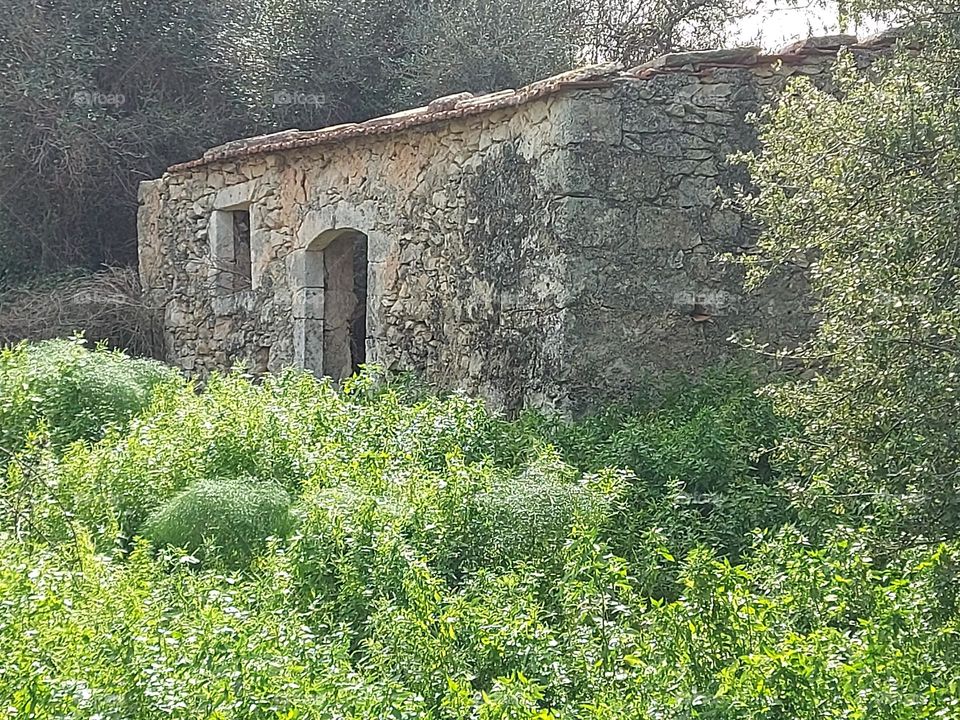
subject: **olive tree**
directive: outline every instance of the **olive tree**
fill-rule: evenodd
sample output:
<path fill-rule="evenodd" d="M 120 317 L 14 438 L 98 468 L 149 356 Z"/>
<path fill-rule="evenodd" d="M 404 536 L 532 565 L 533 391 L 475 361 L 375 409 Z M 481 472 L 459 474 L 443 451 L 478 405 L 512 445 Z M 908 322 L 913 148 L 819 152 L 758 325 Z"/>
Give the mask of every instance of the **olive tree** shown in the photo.
<path fill-rule="evenodd" d="M 45 271 L 105 261 L 124 263 L 135 258 L 134 219 L 137 183 L 162 171 L 166 164 L 190 155 L 225 136 L 244 132 L 248 128 L 243 110 L 234 102 L 233 89 L 238 83 L 236 69 L 215 62 L 219 8 L 212 3 L 90 2 L 86 0 L 52 0 L 42 3 L 0 0 L 0 13 L 6 18 L 0 29 L 0 250 L 0 266 L 15 279 L 27 269 Z"/>
<path fill-rule="evenodd" d="M 592 61 L 618 61 L 627 66 L 637 65 L 658 55 L 695 48 L 706 49 L 724 46 L 734 23 L 757 11 L 761 0 L 586 0 L 582 5 L 581 43 L 585 56 Z"/>
<path fill-rule="evenodd" d="M 423 99 L 461 90 L 486 91 L 521 85 L 583 63 L 618 62 L 626 66 L 634 66 L 665 52 L 724 46 L 735 23 L 758 9 L 761 0 L 513 0 L 504 3 L 491 0 L 422 0 L 413 4 L 405 37 L 406 53 L 397 63 L 402 76 L 403 99 Z"/>
<path fill-rule="evenodd" d="M 403 82 L 401 100 L 408 102 L 416 102 L 459 91 L 482 92 L 516 87 L 572 67 L 575 62 L 577 43 L 577 10 L 572 0 L 513 0 L 507 3 L 490 0 L 425 0 L 412 16 L 404 36 L 407 54 L 398 60 L 397 69 Z"/>
<path fill-rule="evenodd" d="M 960 21 L 955 0 L 951 8 L 916 5 L 916 30 L 893 57 L 877 61 L 868 73 L 858 70 L 850 57 L 842 57 L 833 93 L 820 90 L 804 79 L 794 83 L 782 101 L 765 113 L 761 126 L 762 149 L 748 161 L 757 190 L 746 206 L 765 227 L 760 244 L 763 254 L 750 273 L 755 281 L 778 264 L 812 260 L 810 279 L 820 318 L 819 330 L 796 354 L 815 372 L 776 391 L 782 411 L 796 419 L 801 429 L 781 451 L 797 469 L 794 490 L 797 502 L 814 513 L 882 527 L 893 542 L 935 541 L 960 534 L 960 143 Z M 867 10 L 889 10 L 875 4 Z"/>

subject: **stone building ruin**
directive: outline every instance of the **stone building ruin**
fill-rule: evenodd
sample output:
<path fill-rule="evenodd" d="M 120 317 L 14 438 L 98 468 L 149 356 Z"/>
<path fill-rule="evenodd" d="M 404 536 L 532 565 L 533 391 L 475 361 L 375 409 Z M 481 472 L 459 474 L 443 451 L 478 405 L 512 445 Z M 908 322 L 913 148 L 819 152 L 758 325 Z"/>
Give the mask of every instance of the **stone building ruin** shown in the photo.
<path fill-rule="evenodd" d="M 746 328 L 781 343 L 802 337 L 811 323 L 802 271 L 784 271 L 757 292 L 744 292 L 740 268 L 718 256 L 753 251 L 757 231 L 726 203 L 723 195 L 747 180 L 743 169 L 726 161 L 731 153 L 755 146 L 755 131 L 747 118 L 800 74 L 827 83 L 839 48 L 848 47 L 863 64 L 890 46 L 888 37 L 864 42 L 843 35 L 800 42 L 771 57 L 753 48 L 668 55 L 638 68 L 588 67 L 515 89 L 477 97 L 466 93 L 437 99 L 427 106 L 363 122 L 310 131 L 290 131 L 228 143 L 141 185 L 138 227 L 141 281 L 147 295 L 163 308 L 167 360 L 199 376 L 242 360 L 255 373 L 295 365 L 337 379 L 366 363 L 416 371 L 436 385 L 484 396 L 500 407 L 538 406 L 572 409 L 628 394 L 648 372 L 694 371 L 732 352 L 731 335 Z"/>

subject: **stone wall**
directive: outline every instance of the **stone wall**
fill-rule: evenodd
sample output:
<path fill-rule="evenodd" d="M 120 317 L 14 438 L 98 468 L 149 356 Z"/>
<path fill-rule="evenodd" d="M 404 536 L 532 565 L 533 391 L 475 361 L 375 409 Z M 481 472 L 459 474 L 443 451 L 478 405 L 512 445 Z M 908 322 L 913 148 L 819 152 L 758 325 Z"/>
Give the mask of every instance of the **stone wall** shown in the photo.
<path fill-rule="evenodd" d="M 571 301 L 562 344 L 566 406 L 575 409 L 628 395 L 643 376 L 657 376 L 665 370 L 693 373 L 737 351 L 732 336 L 780 347 L 793 347 L 812 330 L 815 320 L 803 266 L 780 267 L 757 292 L 745 292 L 742 267 L 731 259 L 755 252 L 759 229 L 730 206 L 738 188 L 750 188 L 745 168 L 730 159 L 732 155 L 757 148 L 756 126 L 751 118 L 777 99 L 792 78 L 803 77 L 830 91 L 838 44 L 851 45 L 853 38 L 818 38 L 798 44 L 778 57 L 754 58 L 731 51 L 671 55 L 614 81 L 609 88 L 579 92 L 571 97 L 581 126 L 572 133 L 583 138 L 564 147 L 555 162 L 564 167 L 564 186 L 557 188 L 552 218 L 563 249 L 578 260 L 570 263 L 564 283 Z M 853 47 L 854 58 L 863 71 L 889 47 L 889 37 Z"/>
<path fill-rule="evenodd" d="M 422 372 L 430 382 L 489 397 L 498 404 L 552 403 L 561 374 L 559 340 L 563 324 L 563 278 L 555 235 L 547 219 L 551 166 L 544 161 L 568 104 L 556 97 L 517 108 L 391 136 L 358 139 L 342 146 L 312 148 L 207 165 L 185 172 L 173 172 L 141 186 L 139 232 L 141 273 L 146 290 L 165 304 L 166 349 L 171 362 L 200 375 L 242 360 L 256 373 L 299 363 L 295 321 L 311 313 L 309 293 L 298 292 L 309 245 L 330 230 L 357 229 L 368 237 L 367 361 Z M 250 204 L 253 287 L 236 292 L 220 283 L 224 269 L 211 252 L 218 236 L 214 210 Z"/>
<path fill-rule="evenodd" d="M 626 73 L 610 73 L 521 104 L 384 134 L 355 136 L 339 142 L 217 160 L 174 171 L 142 185 L 139 236 L 142 281 L 147 291 L 164 303 L 168 359 L 200 375 L 241 360 L 257 372 L 313 363 L 308 339 L 324 316 L 322 288 L 307 280 L 317 249 L 346 229 L 364 233 L 368 241 L 367 360 L 397 369 L 413 369 L 438 386 L 480 394 L 506 409 L 532 405 L 579 410 L 610 398 L 622 398 L 647 375 L 673 370 L 695 371 L 734 351 L 728 337 L 743 330 L 782 343 L 802 338 L 812 323 L 802 270 L 785 271 L 758 292 L 745 293 L 740 269 L 719 256 L 753 252 L 757 231 L 725 204 L 725 195 L 749 178 L 727 156 L 756 145 L 749 117 L 777 94 L 791 76 L 806 75 L 826 84 L 837 48 L 812 45 L 784 57 L 744 59 L 731 53 L 673 56 Z M 215 210 L 249 206 L 252 256 L 251 288 L 239 290 L 224 282 L 223 215 Z M 875 51 L 858 51 L 866 64 Z"/>

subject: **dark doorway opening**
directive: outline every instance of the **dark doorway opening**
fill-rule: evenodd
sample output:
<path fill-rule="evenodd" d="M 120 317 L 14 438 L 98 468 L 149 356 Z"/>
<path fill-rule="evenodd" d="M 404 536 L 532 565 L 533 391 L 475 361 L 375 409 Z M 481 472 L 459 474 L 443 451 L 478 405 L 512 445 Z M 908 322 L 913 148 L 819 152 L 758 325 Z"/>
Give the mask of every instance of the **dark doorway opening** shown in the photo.
<path fill-rule="evenodd" d="M 366 339 L 368 254 L 367 237 L 357 232 L 353 242 L 353 291 L 356 301 L 351 322 L 350 347 L 352 372 L 356 373 L 361 365 L 366 362 Z"/>
<path fill-rule="evenodd" d="M 234 246 L 234 267 L 233 290 L 245 290 L 251 288 L 252 280 L 251 234 L 250 213 L 248 209 L 232 211 L 232 218 Z"/>
<path fill-rule="evenodd" d="M 367 237 L 356 229 L 324 232 L 308 249 L 307 274 L 305 281 L 305 293 L 322 293 L 322 303 L 316 312 L 309 312 L 304 324 L 304 352 L 305 366 L 317 373 L 339 380 L 354 374 L 366 361 L 367 309 L 367 276 L 368 270 Z"/>

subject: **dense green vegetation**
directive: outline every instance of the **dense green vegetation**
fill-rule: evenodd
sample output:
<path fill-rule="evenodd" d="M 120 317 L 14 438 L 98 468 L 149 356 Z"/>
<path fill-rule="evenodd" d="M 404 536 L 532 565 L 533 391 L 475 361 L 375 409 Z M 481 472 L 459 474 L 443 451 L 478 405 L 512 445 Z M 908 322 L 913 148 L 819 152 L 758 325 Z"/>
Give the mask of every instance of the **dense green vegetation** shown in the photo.
<path fill-rule="evenodd" d="M 97 440 L 109 427 L 122 425 L 146 406 L 156 385 L 176 377 L 176 371 L 154 362 L 129 358 L 120 353 L 101 350 L 92 353 L 85 349 L 82 340 L 58 340 L 0 350 L 0 449 L 9 454 L 24 448 L 34 431 L 45 429 L 50 446 L 61 449 L 76 440 Z"/>
<path fill-rule="evenodd" d="M 922 50 L 901 52 L 877 63 L 870 73 L 858 72 L 847 57 L 836 73 L 837 95 L 817 90 L 808 82 L 796 82 L 782 102 L 767 111 L 762 130 L 763 151 L 749 161 L 759 191 L 747 207 L 767 229 L 761 239 L 762 259 L 753 269 L 753 278 L 763 278 L 770 266 L 806 258 L 822 321 L 820 331 L 798 352 L 818 380 L 789 387 L 776 398 L 782 415 L 794 417 L 802 430 L 782 444 L 781 451 L 799 465 L 801 489 L 814 510 L 831 506 L 851 524 L 868 523 L 895 545 L 955 538 L 960 524 L 960 424 L 960 184 L 960 5 L 954 0 L 929 5 L 937 11 L 904 40 Z"/>
<path fill-rule="evenodd" d="M 372 368 L 338 388 L 297 371 L 252 380 L 239 370 L 194 386 L 164 366 L 64 341 L 7 349 L 0 360 L 0 706 L 15 718 L 273 718 L 432 718 L 446 720 L 652 719 L 775 720 L 960 718 L 960 453 L 958 449 L 960 153 L 959 7 L 916 3 L 935 13 L 917 27 L 925 41 L 859 74 L 841 64 L 834 95 L 800 82 L 761 122 L 761 150 L 748 160 L 757 187 L 745 206 L 765 227 L 756 280 L 778 263 L 807 259 L 822 325 L 806 345 L 788 352 L 807 371 L 779 377 L 734 365 L 707 370 L 696 381 L 660 378 L 630 404 L 573 422 L 533 412 L 509 421 L 460 395 L 437 395 L 408 377 L 388 377 Z"/>
<path fill-rule="evenodd" d="M 5 463 L 0 551 L 0 699 L 21 718 L 312 718 L 933 717 L 958 702 L 957 577 L 960 546 L 945 544 L 876 557 L 870 532 L 835 524 L 831 514 L 803 528 L 790 501 L 789 470 L 771 466 L 771 449 L 790 430 L 746 370 L 720 367 L 696 383 L 677 381 L 633 404 L 575 424 L 533 413 L 508 422 L 462 396 L 437 397 L 406 378 L 356 377 L 341 390 L 296 371 L 254 382 L 240 373 L 213 378 L 202 391 L 151 363 L 62 343 L 7 350 L 2 395 L 19 386 L 35 399 L 8 438 L 16 457 Z M 95 405 L 73 390 L 77 368 L 102 367 L 116 393 Z M 102 417 L 103 437 L 69 419 Z"/>

